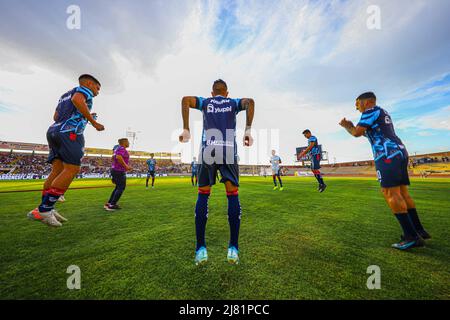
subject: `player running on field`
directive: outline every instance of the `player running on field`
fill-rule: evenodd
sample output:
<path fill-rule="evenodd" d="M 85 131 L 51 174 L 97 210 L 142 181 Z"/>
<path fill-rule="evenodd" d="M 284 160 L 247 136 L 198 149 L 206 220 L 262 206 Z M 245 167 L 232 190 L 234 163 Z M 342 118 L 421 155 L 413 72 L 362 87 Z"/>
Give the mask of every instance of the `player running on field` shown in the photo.
<path fill-rule="evenodd" d="M 277 155 L 275 150 L 272 150 L 272 156 L 270 160 L 272 170 L 272 174 L 274 186 L 273 190 L 277 190 L 278 189 L 277 182 L 277 177 L 280 185 L 280 191 L 284 190 L 283 189 L 283 186 L 282 181 L 280 175 L 281 175 L 281 171 L 280 164 L 282 163 L 281 158 Z"/>
<path fill-rule="evenodd" d="M 239 179 L 239 171 L 237 155 L 236 132 L 236 115 L 241 111 L 246 110 L 246 127 L 244 135 L 244 146 L 250 146 L 254 143 L 251 134 L 251 129 L 254 113 L 254 100 L 249 98 L 235 99 L 228 98 L 227 84 L 221 79 L 214 82 L 212 89 L 212 97 L 208 98 L 190 96 L 182 98 L 183 133 L 179 136 L 180 142 L 188 142 L 190 138 L 189 123 L 189 109 L 193 108 L 201 111 L 203 115 L 203 132 L 199 163 L 198 180 L 199 184 L 197 201 L 195 211 L 196 236 L 197 240 L 195 258 L 196 265 L 208 260 L 205 238 L 205 233 L 208 214 L 208 201 L 212 187 L 216 182 L 217 171 L 221 174 L 221 182 L 225 184 L 228 201 L 228 218 L 230 230 L 230 239 L 228 247 L 227 260 L 231 263 L 239 263 L 239 248 L 238 243 L 241 215 L 241 208 L 238 195 Z"/>
<path fill-rule="evenodd" d="M 153 152 L 150 156 L 151 158 L 147 160 L 148 169 L 146 181 L 146 187 L 148 190 L 148 186 L 149 178 L 152 177 L 152 188 L 154 188 L 155 177 L 156 163 L 156 159 L 155 161 L 154 156 Z"/>
<path fill-rule="evenodd" d="M 376 97 L 374 93 L 367 92 L 360 95 L 356 100 L 356 109 L 363 114 L 360 120 L 356 127 L 349 121 L 344 118 L 340 123 L 351 135 L 355 137 L 366 136 L 371 144 L 373 152 L 377 174 L 381 187 L 382 192 L 386 201 L 398 220 L 403 230 L 402 240 L 391 247 L 401 250 L 405 250 L 424 245 L 423 239 L 427 239 L 431 238 L 422 225 L 418 216 L 415 204 L 408 191 L 408 185 L 410 185 L 408 170 L 408 154 L 404 145 L 395 132 L 391 117 L 385 110 L 376 105 Z"/>
<path fill-rule="evenodd" d="M 50 150 L 48 158 L 48 163 L 52 164 L 52 170 L 44 184 L 43 189 L 41 202 L 39 206 L 28 213 L 28 217 L 33 220 L 40 221 L 50 226 L 60 227 L 62 222 L 67 221 L 54 208 L 55 204 L 58 200 L 66 191 L 74 178 L 79 172 L 82 158 L 84 154 L 84 144 L 85 144 L 83 132 L 89 121 L 98 132 L 104 130 L 104 126 L 95 120 L 95 114 L 91 114 L 93 102 L 93 98 L 98 95 L 101 86 L 98 80 L 92 76 L 86 74 L 79 77 L 79 86 L 74 88 L 62 95 L 59 101 L 53 118 L 55 122 L 49 128 L 47 132 L 47 138 Z"/>
<path fill-rule="evenodd" d="M 116 145 L 113 149 L 113 158 L 111 172 L 112 182 L 116 185 L 110 197 L 108 202 L 104 205 L 104 209 L 108 211 L 114 211 L 122 208 L 117 204 L 121 197 L 126 187 L 126 172 L 133 169 L 129 166 L 129 154 L 127 150 L 126 150 L 129 146 L 129 142 L 127 138 L 123 138 L 118 140 L 119 145 Z"/>
<path fill-rule="evenodd" d="M 323 192 L 327 187 L 322 177 L 320 170 L 321 166 L 320 165 L 321 158 L 321 154 L 317 138 L 311 134 L 311 130 L 307 129 L 303 131 L 304 138 L 308 139 L 308 147 L 301 153 L 299 157 L 302 158 L 308 154 L 311 160 L 311 170 L 313 173 L 319 184 L 318 191 Z"/>
<path fill-rule="evenodd" d="M 198 163 L 196 159 L 196 157 L 194 157 L 192 162 L 191 163 L 191 180 L 192 186 L 197 186 L 198 182 Z M 195 184 L 194 181 L 194 177 L 195 179 Z"/>

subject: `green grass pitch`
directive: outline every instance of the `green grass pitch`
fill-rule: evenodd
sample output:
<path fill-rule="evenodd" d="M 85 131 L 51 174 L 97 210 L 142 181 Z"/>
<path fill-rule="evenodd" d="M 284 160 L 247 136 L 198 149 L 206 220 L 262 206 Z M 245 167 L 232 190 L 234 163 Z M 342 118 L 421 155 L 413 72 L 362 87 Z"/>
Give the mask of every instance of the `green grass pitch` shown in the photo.
<path fill-rule="evenodd" d="M 223 185 L 214 186 L 210 201 L 207 234 L 209 260 L 206 265 L 198 267 L 193 262 L 195 241 L 194 212 L 196 190 L 187 178 L 157 178 L 155 189 L 145 190 L 144 179 L 130 179 L 120 203 L 123 209 L 113 213 L 105 212 L 102 207 L 112 189 L 110 180 L 93 180 L 75 181 L 71 187 L 102 187 L 86 189 L 71 189 L 66 194 L 66 203 L 57 204 L 57 210 L 70 220 L 63 227 L 55 229 L 26 219 L 26 213 L 38 204 L 41 192 L 2 193 L 3 191 L 41 189 L 42 181 L 18 182 L 0 182 L 0 299 L 450 299 L 450 179 L 413 179 L 411 189 L 424 224 L 433 237 L 425 247 L 402 253 L 389 247 L 400 238 L 400 228 L 385 203 L 374 178 L 325 178 L 329 189 L 319 195 L 314 178 L 284 177 L 285 188 L 284 192 L 272 191 L 271 177 L 241 177 L 240 197 L 243 211 L 240 236 L 241 263 L 235 266 L 227 264 L 226 253 L 228 238 L 227 203 Z M 78 265 L 81 270 L 81 290 L 69 290 L 66 286 L 68 265 Z M 366 286 L 369 265 L 378 265 L 381 269 L 381 290 L 369 290 Z"/>

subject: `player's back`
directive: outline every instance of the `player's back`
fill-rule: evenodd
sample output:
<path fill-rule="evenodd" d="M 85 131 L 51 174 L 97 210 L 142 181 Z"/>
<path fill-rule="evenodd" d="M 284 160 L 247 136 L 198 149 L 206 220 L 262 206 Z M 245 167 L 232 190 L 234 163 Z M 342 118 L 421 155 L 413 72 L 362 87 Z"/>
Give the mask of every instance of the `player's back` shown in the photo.
<path fill-rule="evenodd" d="M 57 118 L 50 128 L 54 130 L 58 129 L 62 131 L 73 131 L 79 134 L 82 134 L 87 123 L 87 121 L 78 110 L 73 103 L 72 100 L 73 95 L 78 92 L 83 94 L 86 99 L 86 103 L 90 111 L 93 103 L 93 95 L 92 91 L 87 88 L 83 87 L 75 87 L 62 95 L 59 100 L 56 109 L 57 114 Z"/>
<path fill-rule="evenodd" d="M 225 133 L 225 129 L 235 129 L 236 125 L 236 115 L 240 110 L 240 99 L 233 99 L 220 96 L 216 96 L 214 97 L 206 98 L 206 99 L 199 97 L 198 105 L 203 114 L 204 120 L 204 130 L 213 129 L 217 129 Z"/>
<path fill-rule="evenodd" d="M 358 125 L 366 127 L 366 136 L 369 140 L 372 146 L 375 160 L 377 160 L 384 156 L 388 158 L 392 157 L 400 152 L 404 152 L 407 155 L 406 149 L 401 140 L 396 134 L 392 120 L 389 114 L 385 109 L 375 106 L 375 107 L 365 111 L 362 115 Z"/>
<path fill-rule="evenodd" d="M 202 147 L 204 148 L 208 146 L 223 147 L 223 160 L 215 159 L 216 163 L 223 161 L 222 163 L 236 162 L 237 152 L 237 148 L 235 139 L 236 133 L 236 114 L 242 110 L 241 101 L 240 99 L 234 99 L 221 96 L 217 96 L 204 99 L 206 98 L 197 97 L 197 108 L 203 112 L 203 126 Z"/>

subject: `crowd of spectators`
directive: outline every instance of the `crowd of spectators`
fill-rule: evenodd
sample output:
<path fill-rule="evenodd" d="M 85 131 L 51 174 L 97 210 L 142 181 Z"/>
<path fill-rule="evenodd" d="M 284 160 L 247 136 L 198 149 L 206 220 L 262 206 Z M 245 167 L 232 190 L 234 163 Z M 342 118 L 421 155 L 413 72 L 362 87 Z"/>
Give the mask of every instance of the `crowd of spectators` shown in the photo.
<path fill-rule="evenodd" d="M 51 170 L 51 165 L 47 163 L 47 155 L 28 154 L 8 153 L 0 153 L 0 171 L 5 174 L 7 173 L 17 175 L 35 175 L 39 177 L 45 176 L 49 174 Z M 106 156 L 101 157 L 84 157 L 82 161 L 79 177 L 90 175 L 109 175 L 112 161 L 112 157 Z M 156 170 L 158 174 L 170 174 L 177 173 L 181 174 L 190 172 L 190 165 L 176 164 L 169 160 L 157 160 Z M 146 159 L 130 159 L 130 165 L 132 166 L 134 174 L 144 174 L 148 171 L 148 167 L 146 163 Z"/>
<path fill-rule="evenodd" d="M 421 164 L 440 163 L 440 162 L 445 163 L 446 163 L 450 162 L 450 158 L 446 156 L 442 157 L 431 157 L 415 158 L 411 158 L 410 160 L 410 164 L 413 168 L 414 167 Z"/>

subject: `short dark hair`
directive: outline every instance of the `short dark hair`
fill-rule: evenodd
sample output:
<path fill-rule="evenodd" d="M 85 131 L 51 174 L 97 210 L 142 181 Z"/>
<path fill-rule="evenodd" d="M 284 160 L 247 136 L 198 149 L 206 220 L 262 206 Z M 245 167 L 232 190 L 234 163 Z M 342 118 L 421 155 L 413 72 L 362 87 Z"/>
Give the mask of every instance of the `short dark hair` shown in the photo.
<path fill-rule="evenodd" d="M 227 85 L 225 81 L 221 79 L 217 79 L 219 80 L 214 81 L 212 88 L 213 92 L 215 93 L 219 92 L 226 91 L 228 90 Z"/>
<path fill-rule="evenodd" d="M 312 132 L 308 129 L 305 129 L 302 133 L 303 134 L 310 133 Z"/>
<path fill-rule="evenodd" d="M 372 92 L 366 92 L 361 94 L 355 99 L 358 100 L 375 99 L 376 101 L 376 97 L 374 93 Z"/>
<path fill-rule="evenodd" d="M 118 138 L 118 143 L 121 144 L 126 141 L 128 141 L 128 138 L 120 138 L 119 140 Z"/>
<path fill-rule="evenodd" d="M 80 75 L 78 79 L 79 81 L 84 80 L 89 80 L 93 81 L 99 85 L 101 86 L 100 82 L 93 76 L 89 74 L 84 74 Z"/>

